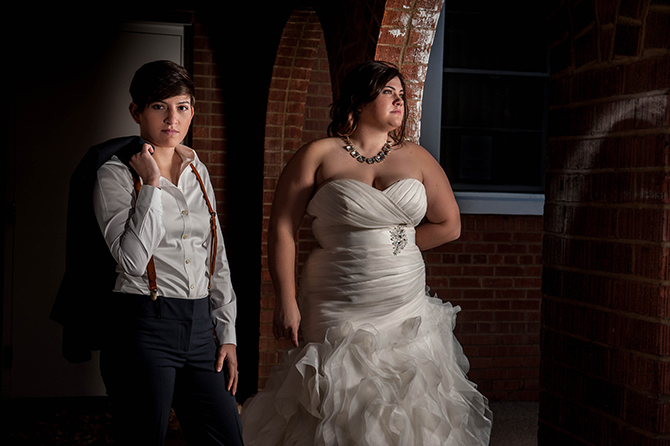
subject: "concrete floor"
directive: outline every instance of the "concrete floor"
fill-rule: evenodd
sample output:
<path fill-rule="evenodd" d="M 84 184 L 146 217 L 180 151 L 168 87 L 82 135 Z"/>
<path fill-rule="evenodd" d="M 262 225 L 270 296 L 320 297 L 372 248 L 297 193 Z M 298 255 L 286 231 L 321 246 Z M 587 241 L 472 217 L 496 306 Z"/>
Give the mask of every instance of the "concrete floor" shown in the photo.
<path fill-rule="evenodd" d="M 91 440 L 85 444 L 96 445 L 108 444 L 106 440 L 111 430 L 107 401 L 103 398 L 73 399 L 50 398 L 52 399 L 21 400 L 1 405 L 0 422 L 0 444 L 8 444 L 20 446 L 84 444 L 79 442 L 83 437 Z M 539 407 L 538 402 L 491 402 L 490 406 L 493 413 L 493 428 L 489 446 L 537 446 L 537 431 Z M 186 446 L 185 440 L 178 426 L 169 430 L 165 446 Z"/>
<path fill-rule="evenodd" d="M 539 407 L 539 403 L 535 402 L 490 402 L 490 407 L 493 412 L 493 425 L 491 439 L 489 446 L 537 446 L 537 436 Z"/>
<path fill-rule="evenodd" d="M 539 403 L 535 402 L 490 402 L 490 407 L 493 412 L 493 426 L 489 446 L 538 446 L 537 433 L 539 409 Z M 166 440 L 165 446 L 187 446 L 181 432 L 173 431 Z"/>

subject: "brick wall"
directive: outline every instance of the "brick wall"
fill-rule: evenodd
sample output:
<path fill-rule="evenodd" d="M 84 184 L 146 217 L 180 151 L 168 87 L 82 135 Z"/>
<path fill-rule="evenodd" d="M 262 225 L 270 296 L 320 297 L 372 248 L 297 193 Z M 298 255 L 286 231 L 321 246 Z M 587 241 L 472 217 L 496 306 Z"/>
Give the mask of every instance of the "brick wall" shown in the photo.
<path fill-rule="evenodd" d="M 460 239 L 425 253 L 427 269 L 427 285 L 442 299 L 461 306 L 462 310 L 458 315 L 455 333 L 470 361 L 471 369 L 468 376 L 488 398 L 493 400 L 536 401 L 539 397 L 539 341 L 540 323 L 542 243 L 542 216 L 484 215 L 462 215 L 462 233 Z"/>
<path fill-rule="evenodd" d="M 333 98 L 328 58 L 328 54 L 323 36 L 321 36 L 316 51 L 313 62 L 311 74 L 306 97 L 302 136 L 302 144 L 327 136 L 326 128 L 330 123 L 329 111 Z"/>
<path fill-rule="evenodd" d="M 550 108 L 543 280 L 540 445 L 669 445 L 670 441 L 670 191 L 669 105 L 670 77 L 670 6 L 667 1 L 624 1 L 616 2 L 553 2 L 550 17 L 551 104 Z"/>
<path fill-rule="evenodd" d="M 262 226 L 263 150 L 270 69 L 276 56 L 273 44 L 279 40 L 281 28 L 273 23 L 282 17 L 281 12 L 271 11 L 257 17 L 255 25 L 265 30 L 264 45 L 252 51 L 243 46 L 231 44 L 239 35 L 241 26 L 222 26 L 222 17 L 241 17 L 243 6 L 236 4 L 198 9 L 189 13 L 181 11 L 182 21 L 190 24 L 185 53 L 191 55 L 190 65 L 196 89 L 196 113 L 192 126 L 192 144 L 208 167 L 217 198 L 218 216 L 222 229 L 234 286 L 237 294 L 237 353 L 240 376 L 237 397 L 241 402 L 257 391 L 259 353 L 259 321 L 260 303 L 258 295 L 260 288 L 260 236 Z M 240 85 L 240 72 L 244 73 L 244 82 Z M 230 64 L 234 59 L 240 62 L 234 67 Z"/>
<path fill-rule="evenodd" d="M 277 181 L 283 168 L 290 158 L 303 144 L 306 138 L 325 136 L 317 130 L 324 120 L 323 107 L 333 101 L 329 96 L 329 68 L 323 35 L 316 13 L 311 9 L 300 9 L 293 12 L 286 23 L 278 48 L 270 87 L 266 122 L 263 185 L 263 213 L 260 328 L 259 355 L 259 388 L 263 388 L 272 366 L 277 364 L 280 352 L 289 347 L 291 343 L 285 340 L 276 341 L 272 333 L 272 319 L 274 308 L 274 294 L 268 268 L 267 251 L 267 234 L 271 205 Z M 304 251 L 306 241 L 298 243 L 299 251 Z"/>
<path fill-rule="evenodd" d="M 191 71 L 196 91 L 196 112 L 192 125 L 191 134 L 193 148 L 197 150 L 198 155 L 207 166 L 215 192 L 217 201 L 217 209 L 226 209 L 226 202 L 225 197 L 227 196 L 225 162 L 226 146 L 226 127 L 223 94 L 221 84 L 222 77 L 215 62 L 215 52 L 205 26 L 194 17 L 193 22 L 193 58 Z M 228 214 L 222 211 L 219 215 L 219 220 L 225 233 Z"/>

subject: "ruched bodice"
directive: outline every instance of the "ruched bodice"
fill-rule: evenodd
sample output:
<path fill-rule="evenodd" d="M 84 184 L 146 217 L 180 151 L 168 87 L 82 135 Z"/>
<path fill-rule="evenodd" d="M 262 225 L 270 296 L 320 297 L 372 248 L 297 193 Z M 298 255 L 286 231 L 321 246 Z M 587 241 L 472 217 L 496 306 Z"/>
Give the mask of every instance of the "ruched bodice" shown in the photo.
<path fill-rule="evenodd" d="M 410 178 L 397 181 L 382 191 L 357 180 L 349 179 L 337 179 L 326 182 L 317 191 L 307 207 L 307 213 L 314 218 L 312 229 L 316 239 L 322 248 L 347 247 L 375 244 L 390 244 L 389 231 L 398 225 L 403 225 L 411 229 L 412 235 L 414 226 L 419 224 L 426 211 L 426 194 L 422 183 L 418 180 Z"/>
<path fill-rule="evenodd" d="M 302 318 L 301 326 L 304 342 L 300 348 L 291 349 L 283 355 L 281 364 L 273 370 L 265 390 L 245 404 L 242 413 L 246 445 L 410 446 L 419 445 L 475 446 L 488 444 L 491 422 L 486 400 L 466 377 L 468 362 L 452 333 L 459 308 L 427 295 L 423 257 L 414 240 L 415 228 L 424 217 L 427 207 L 425 187 L 418 179 L 401 179 L 382 191 L 354 179 L 335 179 L 322 184 L 307 206 L 307 213 L 313 217 L 312 229 L 318 244 L 305 262 L 300 283 L 299 301 Z"/>
<path fill-rule="evenodd" d="M 320 247 L 315 249 L 305 263 L 300 289 L 300 301 L 303 318 L 302 329 L 306 341 L 320 341 L 328 328 L 348 321 L 356 327 L 359 323 L 371 323 L 383 327 L 399 309 L 408 317 L 425 303 L 425 270 L 420 251 L 414 242 L 415 226 L 422 220 L 426 210 L 426 196 L 423 184 L 415 179 L 402 179 L 382 191 L 354 179 L 336 179 L 321 186 L 308 205 L 307 212 L 313 219 L 312 227 L 314 235 Z"/>

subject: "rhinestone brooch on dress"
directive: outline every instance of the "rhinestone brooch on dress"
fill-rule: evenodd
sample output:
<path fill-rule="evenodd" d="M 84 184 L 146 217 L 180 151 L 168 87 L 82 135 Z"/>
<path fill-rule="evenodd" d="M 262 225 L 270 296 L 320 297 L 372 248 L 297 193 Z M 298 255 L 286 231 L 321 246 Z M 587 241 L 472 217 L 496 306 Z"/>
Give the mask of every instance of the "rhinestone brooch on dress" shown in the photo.
<path fill-rule="evenodd" d="M 391 236 L 390 237 L 393 248 L 393 254 L 397 255 L 406 247 L 407 243 L 407 236 L 405 230 L 405 225 L 399 224 L 393 228 L 390 232 Z"/>

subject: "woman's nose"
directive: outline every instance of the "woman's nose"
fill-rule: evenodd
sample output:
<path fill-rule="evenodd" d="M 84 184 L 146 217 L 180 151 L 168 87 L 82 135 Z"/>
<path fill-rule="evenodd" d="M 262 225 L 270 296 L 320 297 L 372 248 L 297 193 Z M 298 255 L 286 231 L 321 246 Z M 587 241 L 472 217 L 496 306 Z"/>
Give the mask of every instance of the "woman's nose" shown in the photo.
<path fill-rule="evenodd" d="M 168 111 L 164 121 L 166 123 L 172 123 L 176 122 L 176 117 L 177 115 L 175 111 L 169 110 Z"/>

